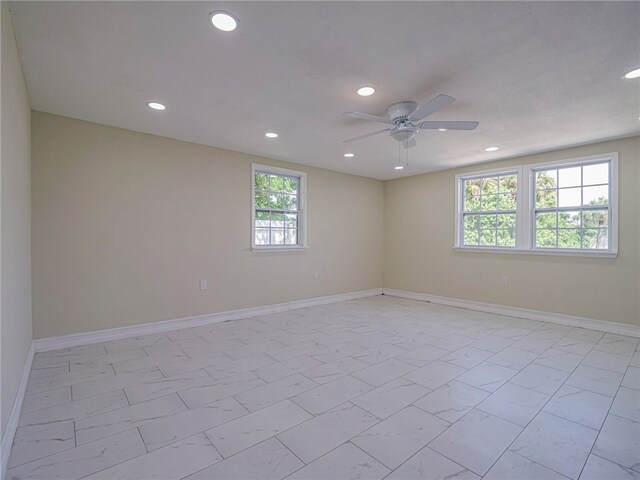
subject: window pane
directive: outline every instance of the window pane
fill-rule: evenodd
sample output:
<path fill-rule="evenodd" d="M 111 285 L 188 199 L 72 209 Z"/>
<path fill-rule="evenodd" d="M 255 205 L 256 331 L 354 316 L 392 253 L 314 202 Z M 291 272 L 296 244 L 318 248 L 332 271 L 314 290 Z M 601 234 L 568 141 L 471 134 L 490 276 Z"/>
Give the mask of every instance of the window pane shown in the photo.
<path fill-rule="evenodd" d="M 542 190 L 537 192 L 536 193 L 536 207 L 540 208 L 557 207 L 557 190 Z"/>
<path fill-rule="evenodd" d="M 269 226 L 270 215 L 269 212 L 256 212 L 255 217 L 255 223 L 256 227 L 263 227 L 268 228 Z"/>
<path fill-rule="evenodd" d="M 269 208 L 276 209 L 283 209 L 284 200 L 283 198 L 283 194 L 281 193 L 275 193 L 271 192 L 269 200 Z"/>
<path fill-rule="evenodd" d="M 487 246 L 495 246 L 496 244 L 496 231 L 494 230 L 481 230 L 480 233 L 480 245 Z"/>
<path fill-rule="evenodd" d="M 502 210 L 515 210 L 517 205 L 517 197 L 515 193 L 509 193 L 505 194 L 499 194 L 499 200 L 498 208 Z"/>
<path fill-rule="evenodd" d="M 481 197 L 481 211 L 487 211 L 496 210 L 498 206 L 498 194 L 492 194 Z"/>
<path fill-rule="evenodd" d="M 284 228 L 284 214 L 282 213 L 272 212 L 271 215 L 271 227 L 274 228 Z"/>
<path fill-rule="evenodd" d="M 582 226 L 585 228 L 599 228 L 608 227 L 608 210 L 597 210 L 595 211 L 585 211 L 582 213 L 583 217 L 583 222 Z"/>
<path fill-rule="evenodd" d="M 270 175 L 270 188 L 271 192 L 280 192 L 284 190 L 284 179 L 282 176 L 276 175 Z"/>
<path fill-rule="evenodd" d="M 599 186 L 585 187 L 583 189 L 583 205 L 608 205 L 608 185 L 603 185 Z"/>
<path fill-rule="evenodd" d="M 602 163 L 600 164 L 588 165 L 583 167 L 583 185 L 605 184 L 609 183 L 609 163 Z"/>
<path fill-rule="evenodd" d="M 560 207 L 581 206 L 581 187 L 576 188 L 572 188 L 560 189 L 558 192 L 559 196 L 558 201 L 558 206 Z"/>
<path fill-rule="evenodd" d="M 557 230 L 549 230 L 541 229 L 536 231 L 536 247 L 543 248 L 555 248 L 557 239 Z"/>
<path fill-rule="evenodd" d="M 476 230 L 478 227 L 479 219 L 480 215 L 465 215 L 464 218 L 464 229 L 467 230 Z"/>
<path fill-rule="evenodd" d="M 540 171 L 536 172 L 536 189 L 539 190 L 548 189 L 552 189 L 557 187 L 557 170 L 548 170 L 546 171 Z"/>
<path fill-rule="evenodd" d="M 255 197 L 255 201 L 257 209 L 258 208 L 269 208 L 269 196 L 267 192 L 256 192 Z"/>
<path fill-rule="evenodd" d="M 298 178 L 292 177 L 284 177 L 283 182 L 284 191 L 288 193 L 291 193 L 296 194 L 298 191 Z"/>
<path fill-rule="evenodd" d="M 581 248 L 581 229 L 562 229 L 558 231 L 558 248 Z"/>
<path fill-rule="evenodd" d="M 579 210 L 574 212 L 558 212 L 558 228 L 579 228 L 581 225 L 581 214 Z"/>
<path fill-rule="evenodd" d="M 499 188 L 500 192 L 508 192 L 515 193 L 517 190 L 517 179 L 516 175 L 511 175 L 509 176 L 504 176 L 500 177 L 499 182 Z"/>
<path fill-rule="evenodd" d="M 297 243 L 297 230 L 293 229 L 289 229 L 285 230 L 285 244 L 290 245 L 296 245 Z"/>
<path fill-rule="evenodd" d="M 498 177 L 491 177 L 487 178 L 483 178 L 481 183 L 482 189 L 482 194 L 489 194 L 498 192 Z"/>
<path fill-rule="evenodd" d="M 285 227 L 290 228 L 297 228 L 298 224 L 298 214 L 286 214 L 285 217 Z"/>
<path fill-rule="evenodd" d="M 283 197 L 284 206 L 282 207 L 286 210 L 296 210 L 298 209 L 297 204 L 297 196 L 295 195 L 291 195 L 285 194 Z"/>
<path fill-rule="evenodd" d="M 480 218 L 480 228 L 483 229 L 495 229 L 497 224 L 497 219 L 496 215 L 481 215 Z"/>
<path fill-rule="evenodd" d="M 582 248 L 593 249 L 608 249 L 608 229 L 604 228 L 605 229 L 583 229 L 583 239 Z"/>
<path fill-rule="evenodd" d="M 515 230 L 497 230 L 497 246 L 515 247 Z"/>
<path fill-rule="evenodd" d="M 466 230 L 464 231 L 464 235 L 463 244 L 466 245 L 478 245 L 479 239 L 479 237 L 478 230 L 472 229 L 474 230 Z"/>
<path fill-rule="evenodd" d="M 572 187 L 581 185 L 581 167 L 576 167 L 559 169 L 558 174 L 558 184 L 559 188 Z"/>
<path fill-rule="evenodd" d="M 471 180 L 467 180 L 464 182 L 465 196 L 476 196 L 481 194 L 481 179 L 473 179 Z"/>
<path fill-rule="evenodd" d="M 267 228 L 256 228 L 255 231 L 255 244 L 258 245 L 268 245 L 269 241 L 269 229 Z"/>
<path fill-rule="evenodd" d="M 271 229 L 270 242 L 273 245 L 283 245 L 284 243 L 284 229 Z"/>
<path fill-rule="evenodd" d="M 548 213 L 536 213 L 536 228 L 541 229 L 555 229 L 557 226 L 557 216 L 555 212 Z"/>
<path fill-rule="evenodd" d="M 269 178 L 267 174 L 256 172 L 255 179 L 255 190 L 268 191 L 269 189 Z"/>
<path fill-rule="evenodd" d="M 516 226 L 516 214 L 499 214 L 497 217 L 497 228 L 504 229 L 515 230 Z"/>
<path fill-rule="evenodd" d="M 467 211 L 480 211 L 481 201 L 479 196 L 471 196 L 465 198 L 465 206 L 464 210 Z"/>

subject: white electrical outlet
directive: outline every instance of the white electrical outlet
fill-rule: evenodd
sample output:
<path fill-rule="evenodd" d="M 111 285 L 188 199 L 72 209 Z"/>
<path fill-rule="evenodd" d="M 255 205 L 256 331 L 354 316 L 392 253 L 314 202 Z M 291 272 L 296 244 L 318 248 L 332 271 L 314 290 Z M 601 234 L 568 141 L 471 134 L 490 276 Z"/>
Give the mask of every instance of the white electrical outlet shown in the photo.
<path fill-rule="evenodd" d="M 501 276 L 500 280 L 500 284 L 504 286 L 508 284 L 508 277 L 506 276 Z"/>
<path fill-rule="evenodd" d="M 207 280 L 206 279 L 200 280 L 199 286 L 200 284 L 200 290 L 205 291 L 203 290 L 207 290 L 208 284 Z"/>

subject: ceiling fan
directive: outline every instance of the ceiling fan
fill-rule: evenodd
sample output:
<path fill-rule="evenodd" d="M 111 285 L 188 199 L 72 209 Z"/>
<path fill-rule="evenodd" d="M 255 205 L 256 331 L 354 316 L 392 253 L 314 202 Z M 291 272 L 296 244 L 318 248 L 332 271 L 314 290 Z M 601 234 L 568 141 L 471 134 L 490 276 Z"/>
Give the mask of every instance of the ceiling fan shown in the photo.
<path fill-rule="evenodd" d="M 357 112 L 346 112 L 345 115 L 353 118 L 379 122 L 391 125 L 390 127 L 371 133 L 350 138 L 342 142 L 349 143 L 385 132 L 389 132 L 390 136 L 402 144 L 406 149 L 416 146 L 415 134 L 422 129 L 455 130 L 474 130 L 480 122 L 470 121 L 421 121 L 426 117 L 444 108 L 454 102 L 456 98 L 441 94 L 420 106 L 416 102 L 406 101 L 395 103 L 388 107 L 388 118 Z"/>

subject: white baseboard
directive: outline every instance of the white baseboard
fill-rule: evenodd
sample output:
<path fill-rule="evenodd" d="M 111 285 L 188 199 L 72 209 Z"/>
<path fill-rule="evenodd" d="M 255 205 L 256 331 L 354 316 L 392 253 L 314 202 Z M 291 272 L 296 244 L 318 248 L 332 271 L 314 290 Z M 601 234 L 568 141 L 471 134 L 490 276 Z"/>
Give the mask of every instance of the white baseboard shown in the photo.
<path fill-rule="evenodd" d="M 540 321 L 595 330 L 634 337 L 640 337 L 640 326 L 568 315 L 487 303 L 455 298 L 394 289 L 384 288 L 382 293 L 386 295 L 422 301 L 479 311 L 501 315 Z"/>
<path fill-rule="evenodd" d="M 91 332 L 44 338 L 33 340 L 35 352 L 43 352 L 128 338 L 144 335 L 154 334 L 223 322 L 229 320 L 235 320 L 328 304 L 368 297 L 382 294 L 382 288 L 344 293 L 257 307 L 253 307 L 211 314 L 168 320 Z"/>
<path fill-rule="evenodd" d="M 7 423 L 1 442 L 0 449 L 0 478 L 4 478 L 11 449 L 17 428 L 31 368 L 34 356 L 34 346 L 32 341 L 24 366 L 22 375 Z"/>

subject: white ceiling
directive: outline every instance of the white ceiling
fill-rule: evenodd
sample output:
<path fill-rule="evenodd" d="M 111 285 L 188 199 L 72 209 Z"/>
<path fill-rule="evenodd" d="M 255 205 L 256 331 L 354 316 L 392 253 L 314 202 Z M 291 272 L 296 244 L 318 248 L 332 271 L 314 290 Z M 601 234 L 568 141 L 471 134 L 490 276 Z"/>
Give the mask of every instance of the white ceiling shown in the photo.
<path fill-rule="evenodd" d="M 13 2 L 12 7 L 14 25 L 33 109 L 106 124 L 376 178 L 385 179 L 640 133 L 640 80 L 621 80 L 623 73 L 640 66 L 640 2 L 264 2 Z M 385 127 L 341 116 L 350 109 L 383 116 L 389 104 L 406 99 L 423 103 L 441 92 L 456 97 L 458 101 L 428 120 L 478 120 L 481 125 L 473 132 L 422 131 L 417 135 L 418 146 L 410 150 L 410 168 L 399 173 L 392 168 L 397 160 L 397 143 L 385 134 L 348 145 L 341 140 Z M 207 16 L 214 9 L 227 9 L 240 19 L 239 29 L 225 34 L 209 26 Z M 364 84 L 373 84 L 378 90 L 372 97 L 358 97 L 354 90 Z M 158 113 L 146 108 L 149 101 L 164 102 L 168 110 Z M 263 137 L 267 130 L 280 133 L 275 141 Z M 490 145 L 501 146 L 498 152 L 483 152 Z M 349 150 L 357 155 L 350 160 L 342 157 Z"/>

